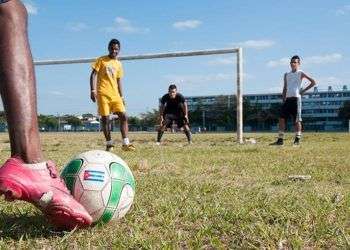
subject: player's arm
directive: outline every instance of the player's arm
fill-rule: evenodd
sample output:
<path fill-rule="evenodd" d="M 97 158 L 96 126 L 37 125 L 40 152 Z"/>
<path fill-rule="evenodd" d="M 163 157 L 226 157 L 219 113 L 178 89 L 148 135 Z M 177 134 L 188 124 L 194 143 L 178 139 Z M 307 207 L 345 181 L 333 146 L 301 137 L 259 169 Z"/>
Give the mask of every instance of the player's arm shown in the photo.
<path fill-rule="evenodd" d="M 310 89 L 316 85 L 316 83 L 314 79 L 310 77 L 306 74 L 303 71 L 301 76 L 302 80 L 304 78 L 306 78 L 310 83 L 306 88 L 302 89 L 303 90 L 299 93 L 302 95 L 304 94 Z"/>
<path fill-rule="evenodd" d="M 287 101 L 286 100 L 287 86 L 287 76 L 285 73 L 284 78 L 284 84 L 282 94 L 283 102 Z"/>
<path fill-rule="evenodd" d="M 163 123 L 164 119 L 163 117 L 164 115 L 165 104 L 164 104 L 161 102 L 159 106 L 159 120 L 161 124 Z"/>
<path fill-rule="evenodd" d="M 184 117 L 187 123 L 189 122 L 188 115 L 188 107 L 186 99 L 181 95 L 180 94 L 181 98 L 181 103 L 184 105 L 181 105 L 181 106 L 183 110 L 182 109 L 184 116 Z"/>
<path fill-rule="evenodd" d="M 185 100 L 183 107 L 184 107 L 184 111 L 186 122 L 189 123 L 188 112 L 188 106 L 186 101 Z"/>
<path fill-rule="evenodd" d="M 90 76 L 90 97 L 93 102 L 96 102 L 97 92 L 97 73 L 95 69 L 93 69 Z"/>

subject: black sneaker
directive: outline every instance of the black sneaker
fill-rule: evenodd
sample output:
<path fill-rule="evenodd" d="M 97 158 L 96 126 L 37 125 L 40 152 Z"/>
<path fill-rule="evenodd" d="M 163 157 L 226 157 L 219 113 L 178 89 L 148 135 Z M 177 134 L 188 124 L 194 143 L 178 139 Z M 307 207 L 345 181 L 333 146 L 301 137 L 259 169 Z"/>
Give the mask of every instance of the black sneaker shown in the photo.
<path fill-rule="evenodd" d="M 112 151 L 113 151 L 114 147 L 114 145 L 106 145 L 106 151 L 109 151 L 107 152 Z"/>
<path fill-rule="evenodd" d="M 283 146 L 284 143 L 282 138 L 278 138 L 276 142 L 270 144 L 268 145 L 275 146 Z"/>
<path fill-rule="evenodd" d="M 295 137 L 293 144 L 293 146 L 299 146 L 300 144 L 300 138 L 299 137 Z"/>

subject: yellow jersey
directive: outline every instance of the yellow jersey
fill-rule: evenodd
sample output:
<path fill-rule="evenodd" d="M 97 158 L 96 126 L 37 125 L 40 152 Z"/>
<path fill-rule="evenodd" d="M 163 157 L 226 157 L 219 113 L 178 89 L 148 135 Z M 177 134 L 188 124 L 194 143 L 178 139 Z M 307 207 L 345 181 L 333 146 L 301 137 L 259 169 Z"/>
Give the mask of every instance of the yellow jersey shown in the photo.
<path fill-rule="evenodd" d="M 120 98 L 120 92 L 119 94 L 117 79 L 122 78 L 124 74 L 122 64 L 118 59 L 113 59 L 108 56 L 103 56 L 99 58 L 92 64 L 92 68 L 97 72 L 97 95 L 103 95 L 109 97 L 113 99 L 116 98 Z"/>

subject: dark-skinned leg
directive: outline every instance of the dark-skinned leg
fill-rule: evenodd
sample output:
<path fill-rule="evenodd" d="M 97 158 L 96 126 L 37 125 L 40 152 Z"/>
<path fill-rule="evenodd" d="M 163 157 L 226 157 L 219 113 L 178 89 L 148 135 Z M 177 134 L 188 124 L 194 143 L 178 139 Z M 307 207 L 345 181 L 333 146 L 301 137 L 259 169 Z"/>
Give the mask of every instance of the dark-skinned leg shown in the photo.
<path fill-rule="evenodd" d="M 276 142 L 269 144 L 272 145 L 283 145 L 285 126 L 286 128 L 286 121 L 283 117 L 279 118 L 279 129 L 278 138 Z"/>
<path fill-rule="evenodd" d="M 120 131 L 123 139 L 128 138 L 128 122 L 126 113 L 123 113 L 119 112 L 118 114 L 117 112 L 120 122 Z"/>
<path fill-rule="evenodd" d="M 26 163 L 37 163 L 43 161 L 40 141 L 38 129 L 35 81 L 34 68 L 27 35 L 27 14 L 25 8 L 21 2 L 17 0 L 12 0 L 0 5 L 0 91 L 4 106 L 8 123 L 11 151 L 11 156 L 18 156 Z"/>
<path fill-rule="evenodd" d="M 92 224 L 92 219 L 84 207 L 73 198 L 64 184 L 61 180 L 53 162 L 41 162 L 43 160 L 38 130 L 35 83 L 34 68 L 27 35 L 27 13 L 22 3 L 16 0 L 0 4 L 0 90 L 3 101 L 8 123 L 11 148 L 11 158 L 6 161 L 0 169 L 0 195 L 4 194 L 6 199 L 12 201 L 17 199 L 30 202 L 39 208 L 58 229 L 73 229 L 77 227 L 84 227 Z"/>
<path fill-rule="evenodd" d="M 111 134 L 111 125 L 112 121 L 110 121 L 109 116 L 101 116 L 102 130 L 105 137 L 106 143 L 106 151 L 109 151 L 113 149 L 114 147 L 114 142 L 112 141 Z"/>
<path fill-rule="evenodd" d="M 280 118 L 279 121 L 279 138 L 283 139 L 284 135 L 285 128 L 286 126 L 286 122 L 284 118 Z"/>
<path fill-rule="evenodd" d="M 122 149 L 125 151 L 133 151 L 136 149 L 133 144 L 130 143 L 128 136 L 128 120 L 127 116 L 125 112 L 119 112 L 117 113 L 120 120 L 120 129 L 122 137 L 123 142 Z"/>
<path fill-rule="evenodd" d="M 102 116 L 101 118 L 102 126 L 102 130 L 104 134 L 106 141 L 111 141 L 111 136 L 110 125 L 110 121 L 108 116 Z"/>

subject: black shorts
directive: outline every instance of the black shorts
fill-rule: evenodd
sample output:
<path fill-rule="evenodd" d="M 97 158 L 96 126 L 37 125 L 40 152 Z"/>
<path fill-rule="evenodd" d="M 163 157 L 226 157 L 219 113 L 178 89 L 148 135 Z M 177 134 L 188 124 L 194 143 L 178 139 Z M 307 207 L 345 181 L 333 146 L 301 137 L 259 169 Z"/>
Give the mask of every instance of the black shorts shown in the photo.
<path fill-rule="evenodd" d="M 302 121 L 301 114 L 301 98 L 295 97 L 290 97 L 286 99 L 286 100 L 283 104 L 281 109 L 280 118 L 282 118 L 286 120 L 288 120 L 288 118 L 292 117 L 294 123 L 295 122 L 300 122 Z"/>
<path fill-rule="evenodd" d="M 164 120 L 163 125 L 166 125 L 167 128 L 171 128 L 174 122 L 175 123 L 176 123 L 178 128 L 180 128 L 184 127 L 187 123 L 187 122 L 184 116 L 180 115 L 172 114 L 166 114 L 163 116 Z"/>

